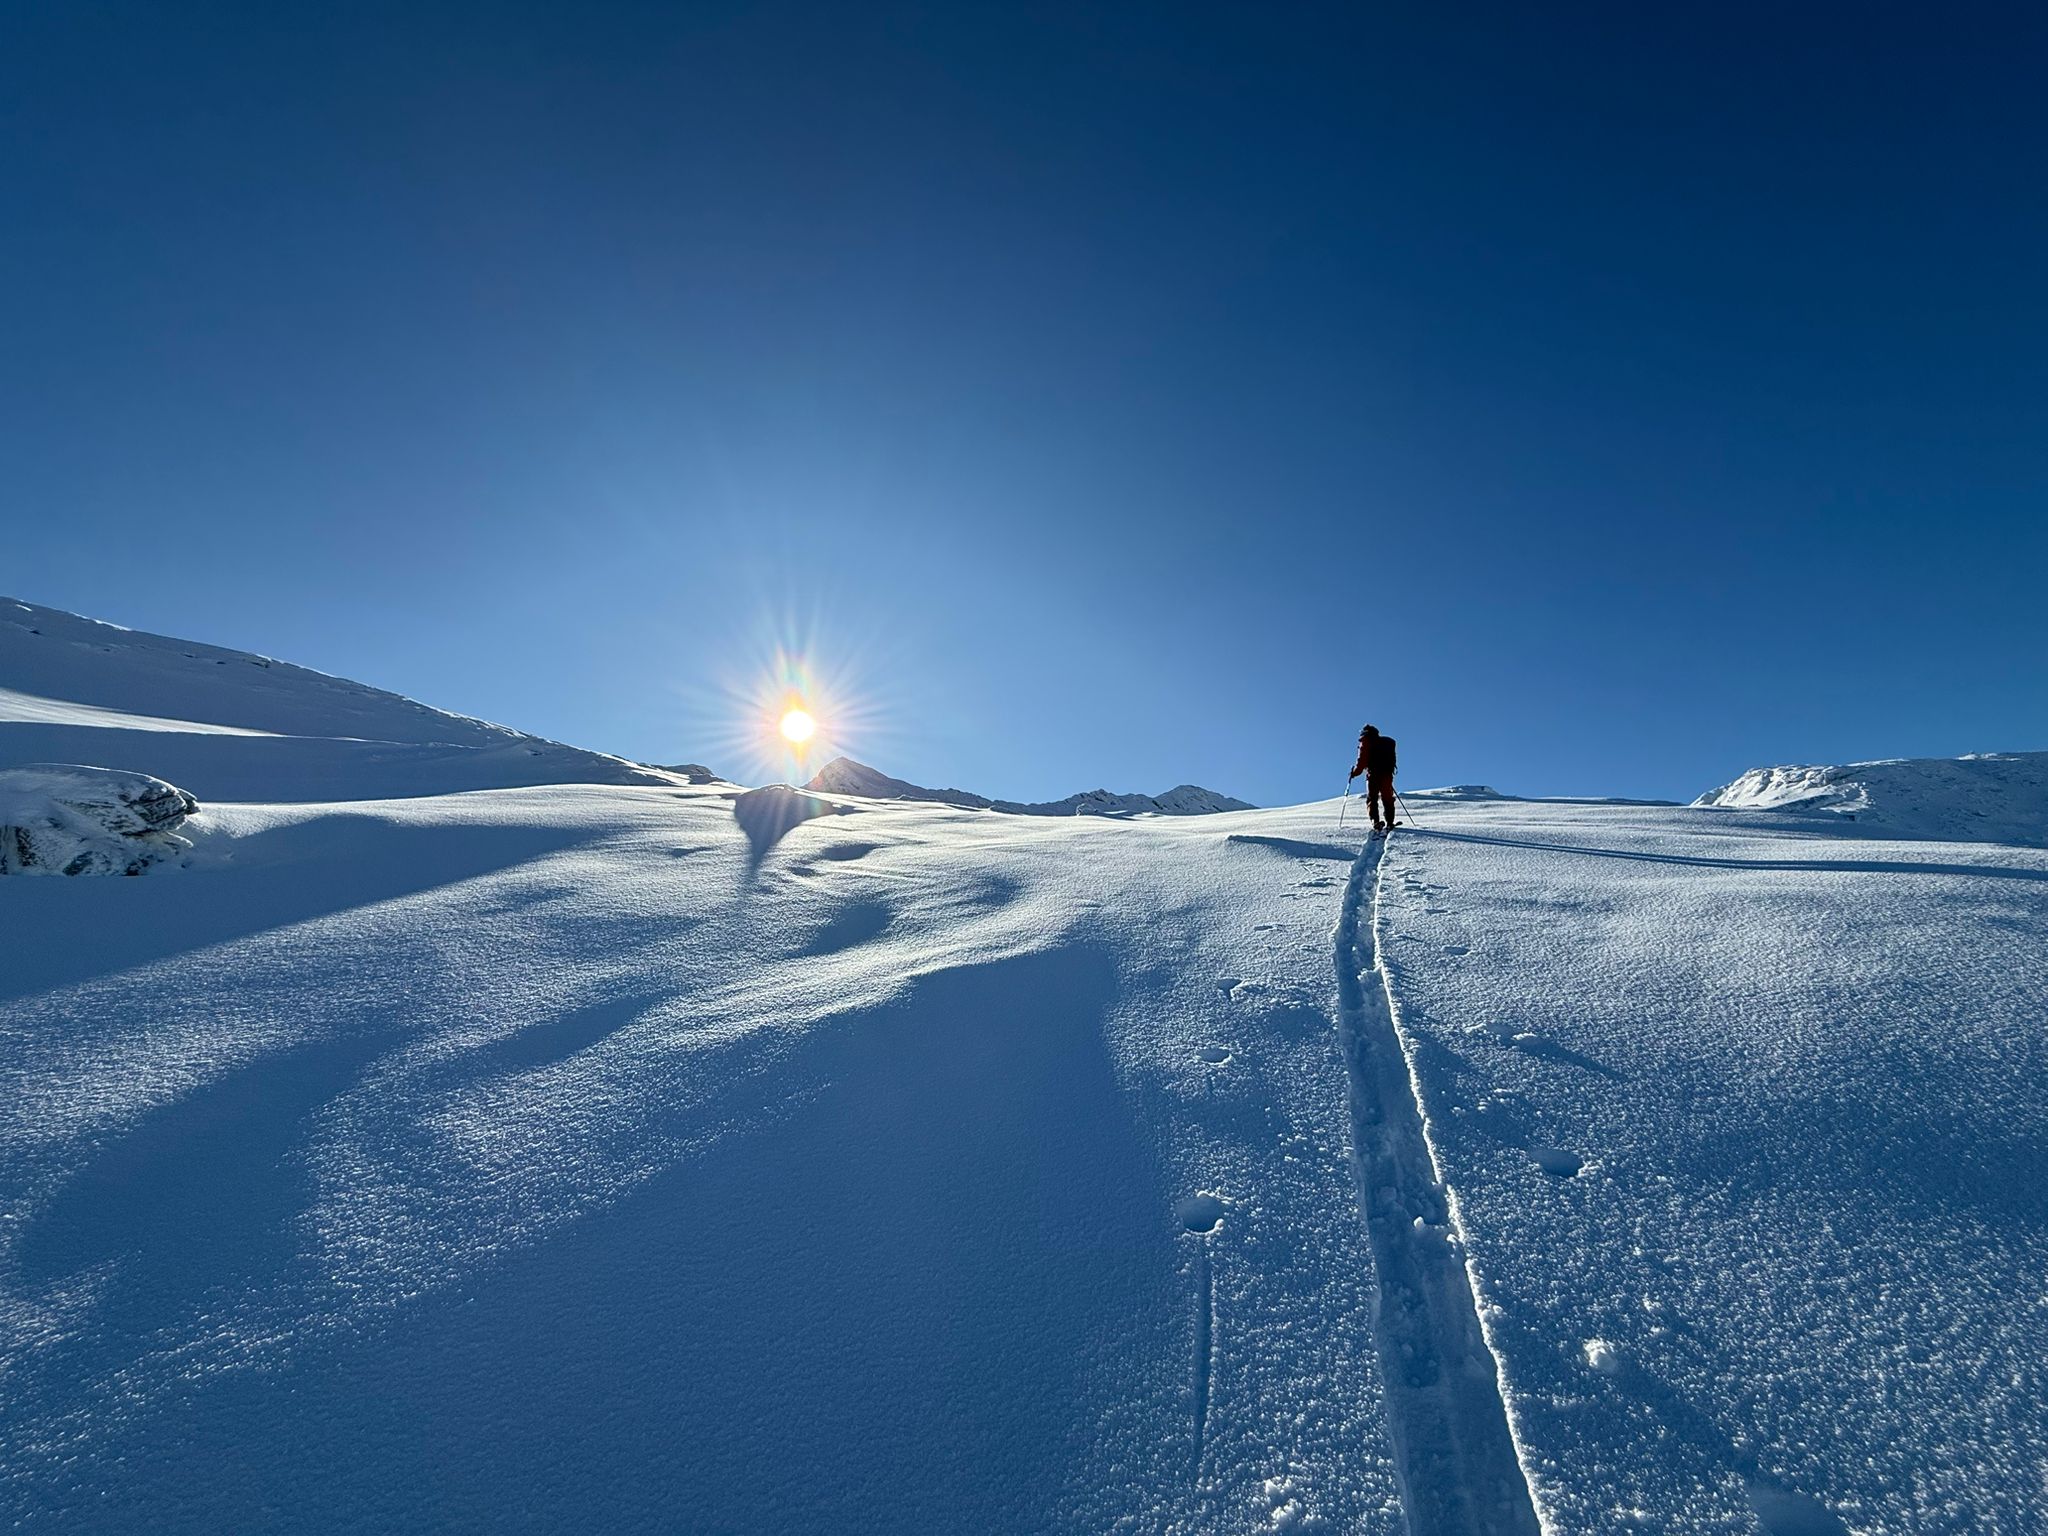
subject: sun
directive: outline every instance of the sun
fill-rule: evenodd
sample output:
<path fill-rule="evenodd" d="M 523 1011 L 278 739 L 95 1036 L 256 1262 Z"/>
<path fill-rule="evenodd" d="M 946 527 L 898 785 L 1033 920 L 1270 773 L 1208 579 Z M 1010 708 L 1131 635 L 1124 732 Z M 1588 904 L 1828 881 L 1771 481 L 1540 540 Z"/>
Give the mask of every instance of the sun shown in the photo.
<path fill-rule="evenodd" d="M 766 647 L 759 670 L 729 676 L 718 683 L 716 700 L 706 699 L 703 708 L 706 741 L 715 751 L 743 764 L 749 782 L 801 784 L 812 778 L 818 765 L 871 742 L 884 716 L 873 699 L 854 685 L 858 674 L 841 661 L 837 672 L 819 667 L 807 643 L 799 646 L 786 632 L 779 643 Z M 798 626 L 788 623 L 776 626 L 779 631 L 794 631 Z"/>

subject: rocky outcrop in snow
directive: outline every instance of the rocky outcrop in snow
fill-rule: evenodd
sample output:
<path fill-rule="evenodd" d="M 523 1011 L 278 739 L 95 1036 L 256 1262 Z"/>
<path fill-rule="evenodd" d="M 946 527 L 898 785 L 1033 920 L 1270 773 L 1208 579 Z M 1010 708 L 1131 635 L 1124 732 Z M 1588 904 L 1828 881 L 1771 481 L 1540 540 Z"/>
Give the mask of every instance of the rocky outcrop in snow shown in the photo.
<path fill-rule="evenodd" d="M 1970 755 L 1955 759 L 1899 759 L 1835 766 L 1788 765 L 1753 769 L 1694 801 L 1694 806 L 1779 811 L 1852 820 L 1875 831 L 1910 837 L 2048 844 L 2048 752 Z"/>
<path fill-rule="evenodd" d="M 1251 804 L 1195 785 L 1182 784 L 1155 797 L 1137 793 L 1119 794 L 1100 789 L 1081 792 L 1058 801 L 1025 803 L 992 799 L 959 789 L 930 789 L 892 776 L 842 756 L 825 765 L 805 787 L 815 792 L 844 794 L 876 799 L 925 801 L 1010 814 L 1051 816 L 1086 815 L 1126 816 L 1144 814 L 1189 815 L 1252 809 Z"/>
<path fill-rule="evenodd" d="M 199 806 L 187 792 L 147 774 L 81 765 L 39 764 L 0 770 L 0 874 L 138 875 L 192 847 L 176 830 Z"/>

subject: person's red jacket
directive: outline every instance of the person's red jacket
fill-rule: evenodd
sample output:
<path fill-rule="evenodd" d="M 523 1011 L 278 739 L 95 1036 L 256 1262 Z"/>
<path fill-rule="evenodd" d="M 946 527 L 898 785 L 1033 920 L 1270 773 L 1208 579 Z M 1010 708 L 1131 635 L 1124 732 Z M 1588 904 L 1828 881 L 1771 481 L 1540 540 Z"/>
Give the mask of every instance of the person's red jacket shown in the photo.
<path fill-rule="evenodd" d="M 1358 761 L 1350 776 L 1366 775 L 1372 780 L 1391 780 L 1396 770 L 1397 755 L 1395 739 L 1387 735 L 1361 733 Z"/>

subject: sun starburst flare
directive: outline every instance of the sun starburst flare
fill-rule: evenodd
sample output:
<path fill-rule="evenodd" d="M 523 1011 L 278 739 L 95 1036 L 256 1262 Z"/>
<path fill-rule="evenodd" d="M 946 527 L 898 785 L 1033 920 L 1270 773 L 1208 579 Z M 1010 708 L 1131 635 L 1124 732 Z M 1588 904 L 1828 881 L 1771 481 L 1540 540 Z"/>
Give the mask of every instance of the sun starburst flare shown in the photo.
<path fill-rule="evenodd" d="M 736 659 L 741 669 L 710 680 L 701 693 L 692 690 L 689 757 L 703 760 L 740 783 L 805 785 L 828 762 L 841 755 L 887 750 L 893 713 L 874 691 L 875 681 L 892 670 L 874 654 L 875 642 L 838 634 L 828 643 L 817 620 L 805 624 L 789 617 L 769 618 L 765 612 L 751 668 L 743 650 Z"/>

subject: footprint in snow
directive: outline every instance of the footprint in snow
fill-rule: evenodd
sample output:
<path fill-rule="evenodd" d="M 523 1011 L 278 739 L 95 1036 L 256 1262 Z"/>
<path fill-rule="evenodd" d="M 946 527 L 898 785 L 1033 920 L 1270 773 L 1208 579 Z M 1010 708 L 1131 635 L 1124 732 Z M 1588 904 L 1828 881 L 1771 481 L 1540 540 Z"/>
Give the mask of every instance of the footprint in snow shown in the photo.
<path fill-rule="evenodd" d="M 1530 1154 L 1542 1171 L 1554 1177 L 1562 1179 L 1575 1177 L 1584 1168 L 1584 1159 L 1564 1149 L 1545 1147 L 1531 1147 Z"/>
<path fill-rule="evenodd" d="M 1445 955 L 1454 957 L 1468 955 L 1470 951 L 1468 946 L 1456 944 L 1444 945 L 1442 951 Z"/>
<path fill-rule="evenodd" d="M 888 928 L 894 917 L 893 909 L 879 901 L 865 900 L 851 903 L 839 910 L 797 950 L 798 957 L 820 958 L 847 950 L 876 938 Z"/>
<path fill-rule="evenodd" d="M 1227 1064 L 1232 1058 L 1232 1051 L 1218 1046 L 1207 1046 L 1198 1049 L 1196 1053 L 1197 1059 L 1206 1064 L 1216 1066 Z"/>
<path fill-rule="evenodd" d="M 1848 1536 L 1848 1527 L 1819 1500 L 1797 1492 L 1767 1484 L 1753 1483 L 1746 1486 L 1745 1492 L 1752 1509 L 1768 1536 Z"/>
<path fill-rule="evenodd" d="M 818 860 L 838 862 L 849 862 L 861 859 L 878 848 L 879 844 L 868 842 L 847 842 L 829 846 L 817 852 L 813 857 Z"/>
<path fill-rule="evenodd" d="M 1216 1231 L 1220 1226 L 1225 1212 L 1225 1202 L 1220 1196 L 1209 1192 L 1202 1192 L 1179 1201 L 1175 1213 L 1188 1233 L 1206 1234 Z"/>

